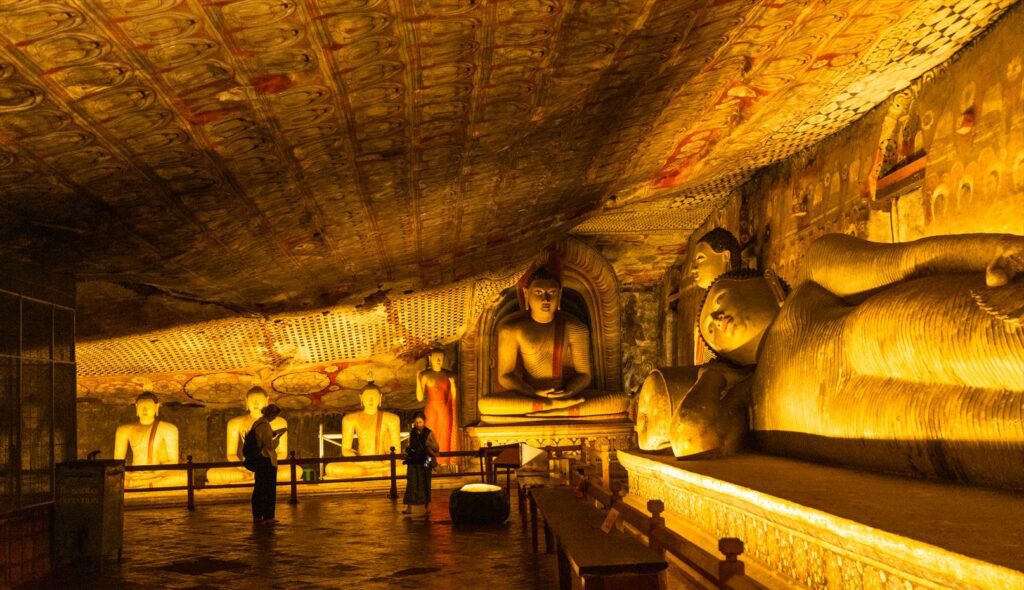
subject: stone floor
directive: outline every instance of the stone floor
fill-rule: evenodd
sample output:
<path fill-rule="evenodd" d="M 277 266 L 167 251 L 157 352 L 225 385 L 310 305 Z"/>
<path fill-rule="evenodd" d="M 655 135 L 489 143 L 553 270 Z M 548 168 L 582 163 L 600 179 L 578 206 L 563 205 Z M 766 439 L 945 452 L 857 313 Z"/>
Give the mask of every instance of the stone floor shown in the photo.
<path fill-rule="evenodd" d="M 193 514 L 182 508 L 133 508 L 126 511 L 123 563 L 110 566 L 100 577 L 57 575 L 36 588 L 126 590 L 167 588 L 178 589 L 396 589 L 554 589 L 558 586 L 553 555 L 531 553 L 528 531 L 520 526 L 516 505 L 508 524 L 496 528 L 452 527 L 447 511 L 447 491 L 436 492 L 431 520 L 400 515 L 401 505 L 380 496 L 301 497 L 299 506 L 289 506 L 280 494 L 277 515 L 281 523 L 273 527 L 252 525 L 248 504 L 198 505 Z"/>

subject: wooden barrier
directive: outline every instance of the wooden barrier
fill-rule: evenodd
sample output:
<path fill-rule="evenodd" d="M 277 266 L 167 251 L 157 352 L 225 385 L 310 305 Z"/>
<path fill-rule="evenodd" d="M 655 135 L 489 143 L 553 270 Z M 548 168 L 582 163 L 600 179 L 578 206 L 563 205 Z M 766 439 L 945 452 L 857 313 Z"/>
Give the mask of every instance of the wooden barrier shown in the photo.
<path fill-rule="evenodd" d="M 766 590 L 763 586 L 745 574 L 743 562 L 738 559 L 744 550 L 744 543 L 739 538 L 727 537 L 719 540 L 718 549 L 724 556 L 724 560 L 704 549 L 666 526 L 663 514 L 665 508 L 662 500 L 649 500 L 646 505 L 647 513 L 626 503 L 620 486 L 615 482 L 608 488 L 604 487 L 602 478 L 590 477 L 574 472 L 572 478 L 573 488 L 602 505 L 605 509 L 618 511 L 620 519 L 639 532 L 647 541 L 649 548 L 672 555 L 707 582 L 723 590 Z M 533 538 L 536 544 L 536 523 L 534 523 Z"/>
<path fill-rule="evenodd" d="M 388 454 L 380 455 L 322 458 L 298 458 L 295 451 L 291 451 L 288 458 L 278 463 L 291 467 L 289 480 L 276 482 L 278 486 L 289 486 L 290 491 L 288 503 L 298 504 L 298 486 L 337 483 L 350 483 L 380 481 L 390 481 L 388 497 L 393 500 L 398 499 L 398 463 L 402 458 L 392 446 Z M 187 455 L 185 463 L 147 466 L 125 466 L 125 472 L 186 471 L 186 486 L 174 486 L 125 489 L 125 493 L 139 493 L 177 491 L 187 491 L 187 509 L 195 510 L 195 494 L 196 490 L 251 488 L 255 482 L 206 485 L 200 487 L 195 484 L 195 470 L 228 467 L 243 467 L 245 463 L 228 461 L 197 463 L 193 462 L 192 455 Z M 383 476 L 302 481 L 298 477 L 298 465 L 325 465 L 331 463 L 379 462 L 388 461 L 390 465 L 389 475 Z M 434 473 L 433 478 L 479 476 L 484 483 L 496 481 L 492 458 L 503 450 L 517 445 L 492 446 L 489 442 L 487 446 L 474 451 L 451 451 L 438 453 L 438 457 L 473 457 L 478 459 L 481 470 L 469 472 L 450 472 Z"/>

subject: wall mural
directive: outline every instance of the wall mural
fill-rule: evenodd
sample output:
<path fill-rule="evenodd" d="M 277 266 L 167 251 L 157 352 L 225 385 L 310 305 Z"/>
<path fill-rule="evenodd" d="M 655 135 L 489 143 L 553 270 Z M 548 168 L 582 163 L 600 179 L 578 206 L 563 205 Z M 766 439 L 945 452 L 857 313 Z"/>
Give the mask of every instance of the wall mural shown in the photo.
<path fill-rule="evenodd" d="M 948 64 L 928 73 L 907 89 L 884 102 L 868 116 L 817 147 L 759 173 L 743 193 L 752 207 L 752 224 L 761 264 L 790 280 L 794 278 L 804 252 L 812 240 L 825 233 L 840 232 L 877 241 L 906 241 L 926 236 L 978 232 L 1024 233 L 1024 119 L 1020 114 L 1024 108 L 1024 56 L 1014 42 L 1024 24 L 1024 15 L 1014 10 L 1004 23 Z"/>

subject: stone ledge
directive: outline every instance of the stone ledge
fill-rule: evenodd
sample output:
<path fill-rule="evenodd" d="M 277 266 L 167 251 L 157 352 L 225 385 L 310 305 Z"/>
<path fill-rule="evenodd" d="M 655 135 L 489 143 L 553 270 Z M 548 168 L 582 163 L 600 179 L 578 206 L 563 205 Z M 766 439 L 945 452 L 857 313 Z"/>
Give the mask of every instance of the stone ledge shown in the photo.
<path fill-rule="evenodd" d="M 1013 515 L 1024 513 L 1024 495 L 954 486 L 851 471 L 773 457 L 749 456 L 718 460 L 684 462 L 620 451 L 617 458 L 629 473 L 630 493 L 642 499 L 661 499 L 669 515 L 706 534 L 708 541 L 732 535 L 746 542 L 745 561 L 752 564 L 751 575 L 766 571 L 772 579 L 759 580 L 771 587 L 789 586 L 816 588 L 1023 588 L 1021 541 Z M 801 485 L 800 480 L 813 480 L 821 489 L 803 495 L 799 502 L 763 491 Z M 896 507 L 889 512 L 853 519 L 857 503 L 871 510 L 884 503 Z M 850 498 L 826 498 L 820 492 L 832 486 L 839 496 L 858 485 L 869 491 L 855 490 Z M 936 518 L 941 526 L 919 527 L 906 519 Z M 930 542 L 906 535 L 921 527 Z M 980 500 L 989 506 L 971 506 L 969 515 L 966 503 Z M 949 506 L 964 506 L 964 511 L 950 512 Z M 771 472 L 783 484 L 773 485 Z M 870 498 L 872 489 L 884 496 Z M 821 502 L 808 501 L 810 496 L 820 497 Z M 757 473 L 759 465 L 767 473 Z M 913 509 L 899 510 L 905 504 Z"/>

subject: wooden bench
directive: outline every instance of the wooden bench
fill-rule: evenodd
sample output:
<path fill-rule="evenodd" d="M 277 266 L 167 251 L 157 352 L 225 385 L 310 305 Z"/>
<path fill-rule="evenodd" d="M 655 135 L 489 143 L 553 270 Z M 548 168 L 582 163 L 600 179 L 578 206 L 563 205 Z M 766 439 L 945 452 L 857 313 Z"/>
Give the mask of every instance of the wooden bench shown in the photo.
<path fill-rule="evenodd" d="M 606 516 L 591 503 L 576 498 L 568 488 L 534 488 L 529 491 L 529 504 L 532 521 L 532 537 L 534 550 L 538 551 L 538 520 L 543 519 L 546 551 L 557 554 L 560 590 L 571 590 L 573 576 L 578 577 L 583 590 L 633 590 L 663 588 L 661 573 L 668 567 L 663 557 L 626 534 L 614 529 L 607 533 L 601 529 Z"/>

